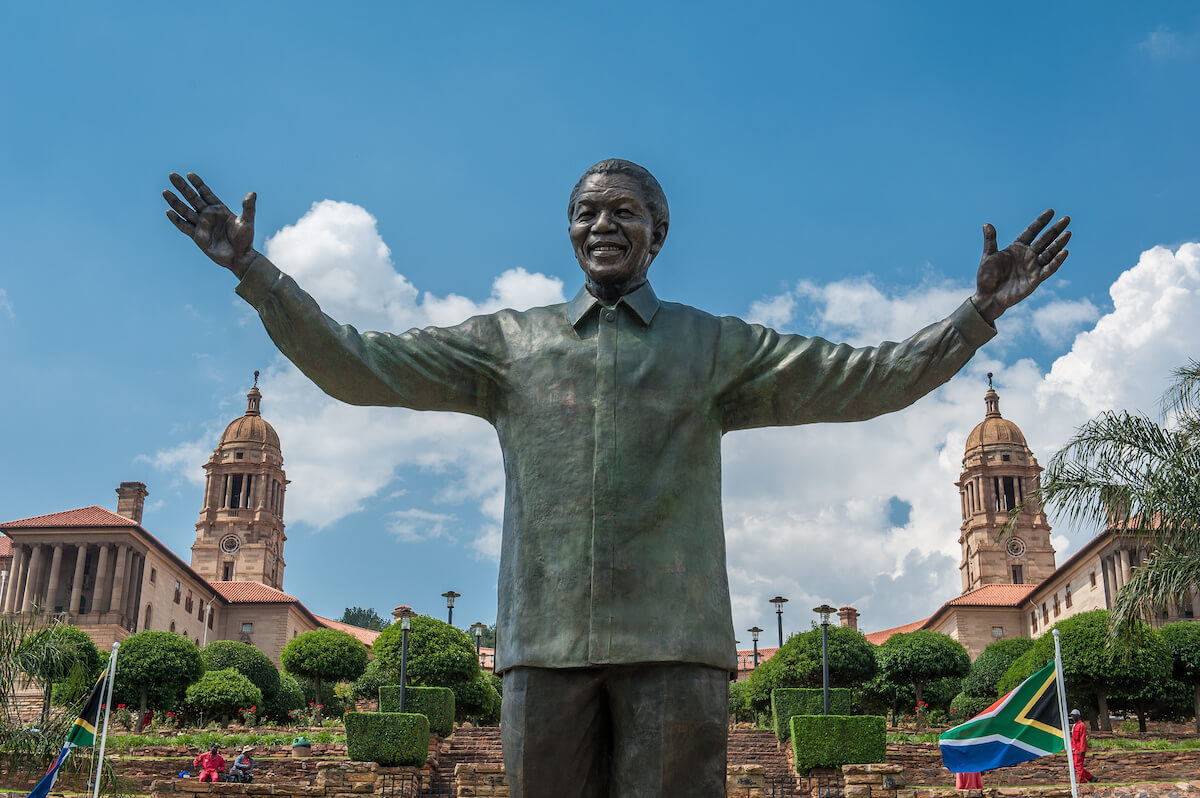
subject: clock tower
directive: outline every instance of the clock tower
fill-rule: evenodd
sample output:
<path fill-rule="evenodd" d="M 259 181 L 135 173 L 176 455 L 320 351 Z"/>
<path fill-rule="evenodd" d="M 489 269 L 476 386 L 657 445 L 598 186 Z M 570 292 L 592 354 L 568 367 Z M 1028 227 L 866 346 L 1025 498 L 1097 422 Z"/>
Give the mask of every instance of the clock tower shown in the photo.
<path fill-rule="evenodd" d="M 196 528 L 196 538 L 192 548 L 191 567 L 210 582 L 229 581 L 253 581 L 281 590 L 284 570 L 283 545 L 286 540 L 283 519 L 284 496 L 288 482 L 284 473 L 279 438 L 273 427 L 261 417 L 261 394 L 257 386 L 258 371 L 254 373 L 256 382 L 248 394 L 245 414 L 228 425 L 205 468 L 206 474 L 204 502 Z"/>
<path fill-rule="evenodd" d="M 1010 533 L 1004 529 L 1009 516 L 1040 484 L 1041 468 L 1017 425 L 1001 416 L 998 395 L 992 386 L 989 372 L 989 388 L 985 396 L 985 419 L 968 435 L 963 461 L 963 470 L 958 482 L 962 511 L 959 543 L 963 549 L 960 568 L 963 593 L 988 584 L 1038 584 L 1055 571 L 1055 553 L 1050 540 L 1050 528 L 1042 506 L 1034 502 L 1021 511 Z"/>

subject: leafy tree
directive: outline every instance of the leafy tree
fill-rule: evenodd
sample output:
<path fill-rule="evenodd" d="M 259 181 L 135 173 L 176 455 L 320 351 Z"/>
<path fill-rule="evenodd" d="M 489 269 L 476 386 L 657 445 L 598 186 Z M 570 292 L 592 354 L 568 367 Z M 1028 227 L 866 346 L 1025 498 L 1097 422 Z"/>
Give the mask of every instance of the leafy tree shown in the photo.
<path fill-rule="evenodd" d="M 822 633 L 819 627 L 806 632 L 792 635 L 776 653 L 753 670 L 747 680 L 746 696 L 750 706 L 756 712 L 766 712 L 770 710 L 772 689 L 782 687 L 803 687 L 816 688 L 822 686 Z M 863 634 L 847 627 L 831 626 L 829 630 L 829 670 L 831 687 L 855 687 L 871 679 L 877 671 L 875 648 Z"/>
<path fill-rule="evenodd" d="M 306 704 L 303 689 L 295 677 L 288 673 L 279 673 L 279 689 L 276 695 L 271 699 L 264 698 L 264 717 L 277 722 L 288 722 L 291 710 L 301 709 Z"/>
<path fill-rule="evenodd" d="M 191 710 L 203 716 L 220 718 L 222 723 L 227 723 L 232 715 L 242 708 L 258 708 L 263 706 L 263 695 L 260 689 L 246 676 L 233 667 L 219 670 L 210 670 L 186 689 L 186 703 Z"/>
<path fill-rule="evenodd" d="M 963 682 L 963 692 L 966 696 L 989 699 L 984 708 L 1001 695 L 996 691 L 1000 681 L 1016 659 L 1028 651 L 1035 644 L 1031 638 L 1010 638 L 995 641 L 987 646 L 971 666 L 969 671 Z"/>
<path fill-rule="evenodd" d="M 1113 637 L 1128 637 L 1148 627 L 1138 621 L 1171 604 L 1183 604 L 1200 585 L 1200 482 L 1195 475 L 1200 472 L 1200 363 L 1194 360 L 1173 372 L 1174 382 L 1163 397 L 1163 414 L 1167 422 L 1161 425 L 1145 415 L 1114 411 L 1101 414 L 1083 425 L 1051 460 L 1042 478 L 1041 488 L 1029 499 L 1057 509 L 1073 522 L 1121 530 L 1132 536 L 1153 536 L 1156 547 L 1152 555 L 1138 567 L 1115 598 L 1110 622 Z"/>
<path fill-rule="evenodd" d="M 193 641 L 168 631 L 143 631 L 130 636 L 123 641 L 117 655 L 117 682 L 138 695 L 139 710 L 137 714 L 136 731 L 142 731 L 144 717 L 152 696 L 155 700 L 154 709 L 171 708 L 181 697 L 188 686 L 204 673 L 204 663 Z"/>
<path fill-rule="evenodd" d="M 201 654 L 206 670 L 215 671 L 233 668 L 249 679 L 261 691 L 264 702 L 269 702 L 279 690 L 279 671 L 263 651 L 252 645 L 235 641 L 221 640 L 211 642 L 202 649 Z"/>
<path fill-rule="evenodd" d="M 754 722 L 755 715 L 748 701 L 748 682 L 744 681 L 729 682 L 729 714 L 734 722 Z"/>
<path fill-rule="evenodd" d="M 409 649 L 407 665 L 407 675 L 410 685 L 451 687 L 475 679 L 480 670 L 473 642 L 467 633 L 444 622 L 428 616 L 418 616 L 411 619 L 411 628 L 408 635 Z M 400 624 L 391 624 L 379 636 L 371 648 L 389 682 L 399 684 L 402 650 L 402 630 Z"/>
<path fill-rule="evenodd" d="M 893 635 L 877 649 L 879 673 L 887 680 L 895 684 L 912 684 L 917 705 L 924 701 L 924 688 L 927 683 L 937 679 L 966 676 L 970 667 L 970 659 L 964 647 L 948 635 L 928 630 L 919 630 L 912 632 Z"/>
<path fill-rule="evenodd" d="M 281 653 L 281 661 L 286 670 L 296 675 L 312 679 L 317 705 L 322 704 L 321 684 L 325 681 L 354 680 L 362 674 L 367 665 L 368 656 L 366 647 L 348 633 L 332 629 L 319 629 L 302 633 L 288 642 Z"/>
<path fill-rule="evenodd" d="M 390 624 L 373 609 L 352 606 L 345 609 L 339 621 L 344 623 L 363 628 L 381 631 Z"/>
<path fill-rule="evenodd" d="M 98 650 L 88 635 L 77 627 L 55 623 L 36 632 L 24 639 L 19 646 L 17 654 L 21 669 L 43 687 L 42 727 L 47 724 L 52 692 L 56 683 L 68 683 L 67 690 L 77 696 L 86 690 L 99 675 L 101 658 Z"/>
<path fill-rule="evenodd" d="M 1174 676 L 1192 687 L 1193 713 L 1195 720 L 1195 730 L 1200 734 L 1200 622 L 1190 621 L 1182 621 L 1164 625 L 1160 631 L 1164 641 L 1170 649 Z"/>
<path fill-rule="evenodd" d="M 367 700 L 378 699 L 378 687 L 391 683 L 382 668 L 379 660 L 376 656 L 370 660 L 362 675 L 352 683 L 352 695 L 357 700 Z"/>
<path fill-rule="evenodd" d="M 1170 675 L 1171 663 L 1169 650 L 1158 633 L 1140 621 L 1145 628 L 1133 630 L 1133 638 L 1117 647 L 1107 646 L 1109 621 L 1109 611 L 1097 610 L 1073 616 L 1058 622 L 1035 641 L 1029 651 L 1015 660 L 997 686 L 1001 695 L 1014 688 L 1040 668 L 1054 660 L 1053 629 L 1059 630 L 1063 664 L 1063 675 L 1069 694 L 1083 692 L 1094 696 L 1101 729 L 1111 731 L 1109 696 L 1116 696 L 1121 703 L 1137 706 L 1133 698 L 1148 684 L 1165 680 Z M 1144 715 L 1138 718 L 1144 724 Z"/>
<path fill-rule="evenodd" d="M 469 681 L 457 683 L 451 687 L 455 695 L 455 710 L 456 720 L 462 721 L 476 717 L 481 725 L 494 725 L 499 722 L 501 697 L 489 678 L 490 674 L 480 671 L 476 678 Z"/>
<path fill-rule="evenodd" d="M 911 712 L 918 702 L 913 684 L 895 683 L 878 673 L 874 678 L 856 688 L 853 699 L 855 707 L 867 714 L 891 715 L 894 719 L 901 711 Z M 949 711 L 954 699 L 962 690 L 962 679 L 954 676 L 928 681 L 924 686 L 921 699 L 926 703 L 929 710 Z"/>

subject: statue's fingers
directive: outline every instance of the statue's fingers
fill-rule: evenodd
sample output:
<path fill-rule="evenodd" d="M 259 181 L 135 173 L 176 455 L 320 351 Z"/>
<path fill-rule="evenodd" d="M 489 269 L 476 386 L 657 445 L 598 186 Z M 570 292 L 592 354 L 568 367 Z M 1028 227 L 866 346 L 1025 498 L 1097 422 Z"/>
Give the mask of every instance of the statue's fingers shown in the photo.
<path fill-rule="evenodd" d="M 1066 259 L 1069 254 L 1069 250 L 1063 249 L 1043 268 L 1040 274 L 1040 280 L 1044 280 L 1054 274 Z"/>
<path fill-rule="evenodd" d="M 1039 263 L 1049 264 L 1064 248 L 1069 241 L 1072 235 L 1071 231 L 1066 231 L 1043 249 L 1039 257 Z"/>
<path fill-rule="evenodd" d="M 181 200 L 172 192 L 168 190 L 162 190 L 163 197 L 177 215 L 194 225 L 198 218 L 195 210 L 186 203 Z"/>
<path fill-rule="evenodd" d="M 1048 209 L 1039 216 L 1015 241 L 1028 245 L 1032 242 L 1037 235 L 1053 217 L 1054 213 L 1053 209 Z"/>
<path fill-rule="evenodd" d="M 245 222 L 253 226 L 256 210 L 256 192 L 249 192 L 243 199 L 241 219 Z"/>
<path fill-rule="evenodd" d="M 997 243 L 997 232 L 993 225 L 987 223 L 983 226 L 984 246 L 984 256 L 995 254 L 998 250 Z"/>
<path fill-rule="evenodd" d="M 1070 221 L 1070 217 L 1064 216 L 1044 232 L 1033 245 L 1034 250 L 1040 253 L 1046 250 L 1050 245 L 1066 228 Z"/>
<path fill-rule="evenodd" d="M 171 182 L 187 202 L 191 204 L 196 211 L 202 211 L 206 205 L 188 182 L 181 176 L 176 173 L 172 173 L 168 176 Z"/>
<path fill-rule="evenodd" d="M 167 210 L 166 214 L 168 218 L 181 232 L 190 237 L 193 237 L 196 228 L 194 224 L 188 222 L 178 214 L 171 210 Z"/>
<path fill-rule="evenodd" d="M 213 205 L 218 205 L 222 204 L 218 197 L 211 191 L 204 182 L 197 174 L 189 172 L 187 178 L 194 185 L 200 196 L 206 204 Z"/>

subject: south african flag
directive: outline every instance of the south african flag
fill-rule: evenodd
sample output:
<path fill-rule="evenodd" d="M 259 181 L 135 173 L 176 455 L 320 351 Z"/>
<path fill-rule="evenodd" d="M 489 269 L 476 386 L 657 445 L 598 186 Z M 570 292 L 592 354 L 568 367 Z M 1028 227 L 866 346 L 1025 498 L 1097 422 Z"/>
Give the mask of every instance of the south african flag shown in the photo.
<path fill-rule="evenodd" d="M 60 769 L 65 762 L 72 748 L 80 746 L 92 746 L 95 740 L 97 720 L 103 699 L 107 670 L 100 675 L 82 710 L 69 731 L 63 746 L 49 770 L 29 794 L 28 798 L 45 798 L 53 787 Z"/>
<path fill-rule="evenodd" d="M 1034 674 L 1009 693 L 974 718 L 941 734 L 939 740 L 944 766 L 952 772 L 980 772 L 1013 765 L 1039 757 L 1062 752 L 1065 748 L 1055 666 L 1052 662 Z"/>

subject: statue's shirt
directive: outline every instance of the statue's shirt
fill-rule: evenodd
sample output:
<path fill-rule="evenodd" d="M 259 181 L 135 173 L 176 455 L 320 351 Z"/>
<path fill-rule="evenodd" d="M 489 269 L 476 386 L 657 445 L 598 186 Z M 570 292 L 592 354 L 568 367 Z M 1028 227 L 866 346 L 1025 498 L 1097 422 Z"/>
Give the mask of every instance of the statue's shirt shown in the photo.
<path fill-rule="evenodd" d="M 995 331 L 969 303 L 903 342 L 862 349 L 789 334 L 657 299 L 648 283 L 607 308 L 583 289 L 571 302 L 522 311 L 504 310 L 445 328 L 414 329 L 402 334 L 359 332 L 324 315 L 314 300 L 264 258 L 256 259 L 237 291 L 257 309 L 271 337 L 285 355 L 329 395 L 349 403 L 469 413 L 493 423 L 503 451 L 506 491 L 499 582 L 497 671 L 521 665 L 558 668 L 657 662 L 698 663 L 731 670 L 736 667 L 721 506 L 721 434 L 754 427 L 866 419 L 904 407 L 949 379 Z"/>

